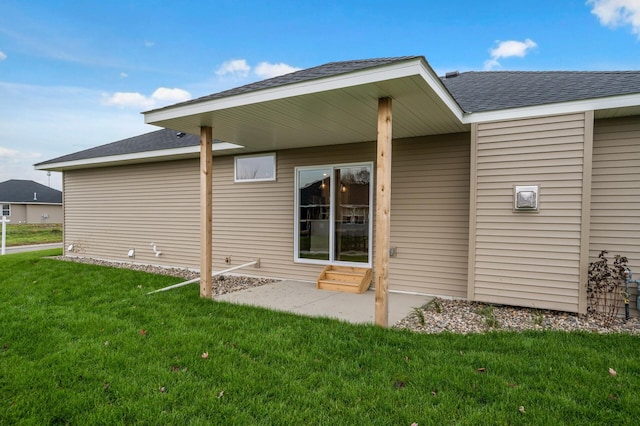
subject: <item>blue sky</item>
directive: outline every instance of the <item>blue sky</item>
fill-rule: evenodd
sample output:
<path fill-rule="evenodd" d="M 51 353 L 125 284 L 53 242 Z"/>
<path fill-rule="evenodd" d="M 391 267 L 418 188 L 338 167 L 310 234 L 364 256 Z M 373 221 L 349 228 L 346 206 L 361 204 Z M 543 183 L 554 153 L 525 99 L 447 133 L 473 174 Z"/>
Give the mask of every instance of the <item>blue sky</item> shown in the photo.
<path fill-rule="evenodd" d="M 144 124 L 140 112 L 296 70 L 334 61 L 422 54 L 439 75 L 456 70 L 640 70 L 640 0 L 432 1 L 301 1 L 219 1 L 166 1 L 0 0 L 0 182 L 9 179 L 31 179 L 48 184 L 46 172 L 33 170 L 32 164 L 77 151 L 158 129 Z M 51 176 L 51 186 L 62 188 L 59 172 Z"/>

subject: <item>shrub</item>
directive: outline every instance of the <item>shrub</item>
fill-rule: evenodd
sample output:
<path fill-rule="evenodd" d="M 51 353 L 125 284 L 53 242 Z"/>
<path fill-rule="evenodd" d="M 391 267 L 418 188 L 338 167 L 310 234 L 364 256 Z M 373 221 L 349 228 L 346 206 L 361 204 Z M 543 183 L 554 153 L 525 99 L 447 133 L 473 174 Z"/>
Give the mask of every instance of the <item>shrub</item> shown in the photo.
<path fill-rule="evenodd" d="M 598 256 L 599 260 L 589 264 L 587 288 L 587 296 L 589 304 L 588 311 L 593 314 L 601 316 L 603 321 L 606 326 L 610 325 L 618 315 L 622 301 L 626 278 L 625 272 L 627 269 L 628 258 L 620 255 L 616 255 L 612 265 L 610 265 L 606 250 L 602 250 Z"/>

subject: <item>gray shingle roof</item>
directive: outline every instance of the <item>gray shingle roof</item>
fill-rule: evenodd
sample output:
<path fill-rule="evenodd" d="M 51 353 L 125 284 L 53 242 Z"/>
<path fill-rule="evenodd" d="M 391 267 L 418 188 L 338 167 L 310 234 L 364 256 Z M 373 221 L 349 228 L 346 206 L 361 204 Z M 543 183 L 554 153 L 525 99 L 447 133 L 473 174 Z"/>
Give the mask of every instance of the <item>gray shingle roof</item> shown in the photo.
<path fill-rule="evenodd" d="M 525 72 L 497 71 L 495 72 L 466 72 L 452 78 L 442 78 L 443 83 L 465 112 L 479 112 L 563 102 L 640 93 L 640 71 L 585 72 L 575 71 L 551 71 Z"/>
<path fill-rule="evenodd" d="M 37 203 L 58 204 L 62 204 L 62 192 L 30 180 L 19 180 L 13 179 L 0 183 L 0 202 L 15 203 Z M 33 198 L 36 193 L 36 199 Z"/>
<path fill-rule="evenodd" d="M 364 69 L 377 67 L 424 57 L 420 56 L 405 56 L 403 57 L 395 57 L 333 62 L 260 81 L 224 91 L 169 106 L 157 110 L 207 101 L 275 87 L 339 75 Z"/>
<path fill-rule="evenodd" d="M 444 85 L 465 112 L 479 112 L 605 97 L 640 93 L 640 71 L 587 72 L 575 71 L 560 72 L 554 71 L 525 72 L 497 71 L 495 72 L 465 72 L 451 78 L 440 78 Z M 370 59 L 338 62 L 334 62 L 242 86 L 170 106 L 166 108 L 197 103 L 322 78 L 335 76 L 369 68 L 377 67 L 420 58 L 426 62 L 423 56 L 405 56 L 403 57 Z M 178 138 L 175 131 L 164 129 L 67 155 L 36 164 L 36 166 L 94 158 L 192 146 L 199 145 L 199 136 L 187 134 Z"/>
<path fill-rule="evenodd" d="M 200 140 L 199 136 L 177 132 L 173 130 L 165 129 L 160 130 L 103 145 L 59 157 L 36 164 L 36 166 L 95 158 L 144 152 L 167 149 L 172 149 L 199 145 Z"/>

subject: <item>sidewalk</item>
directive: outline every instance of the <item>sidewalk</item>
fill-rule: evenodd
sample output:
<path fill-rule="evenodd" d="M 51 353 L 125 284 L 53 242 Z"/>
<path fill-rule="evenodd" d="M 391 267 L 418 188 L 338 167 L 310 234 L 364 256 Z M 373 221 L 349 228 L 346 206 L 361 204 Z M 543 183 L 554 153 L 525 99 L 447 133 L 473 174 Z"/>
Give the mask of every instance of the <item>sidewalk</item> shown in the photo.
<path fill-rule="evenodd" d="M 58 248 L 62 248 L 64 243 L 50 243 L 48 244 L 44 244 L 30 245 L 7 247 L 5 249 L 5 255 L 23 252 L 44 250 Z"/>
<path fill-rule="evenodd" d="M 286 311 L 308 316 L 325 317 L 330 317 L 353 323 L 375 323 L 375 290 L 370 290 L 362 294 L 356 294 L 316 289 L 315 283 L 290 280 L 286 280 L 215 297 L 214 300 L 225 301 L 233 303 L 264 307 L 275 310 Z M 397 293 L 389 293 L 389 327 L 411 313 L 414 308 L 419 307 L 430 301 L 432 297 Z"/>

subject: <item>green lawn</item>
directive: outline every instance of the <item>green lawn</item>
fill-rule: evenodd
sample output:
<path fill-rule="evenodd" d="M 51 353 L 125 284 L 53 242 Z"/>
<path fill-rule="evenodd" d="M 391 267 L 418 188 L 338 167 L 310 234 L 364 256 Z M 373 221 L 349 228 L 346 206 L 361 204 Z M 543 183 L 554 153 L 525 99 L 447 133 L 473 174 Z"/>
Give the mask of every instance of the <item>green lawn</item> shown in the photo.
<path fill-rule="evenodd" d="M 62 242 L 62 238 L 63 234 L 62 229 L 62 224 L 6 224 L 6 247 L 34 244 L 53 243 Z"/>
<path fill-rule="evenodd" d="M 633 336 L 551 332 L 508 333 L 498 332 L 482 335 L 424 335 L 363 325 L 356 326 L 326 319 L 312 319 L 260 309 L 213 302 L 198 298 L 198 285 L 146 296 L 146 292 L 181 281 L 177 278 L 156 276 L 134 271 L 63 262 L 40 257 L 60 251 L 8 255 L 0 258 L 0 424 L 239 424 L 353 425 L 510 424 L 574 424 L 635 425 L 640 417 L 640 338 Z"/>

